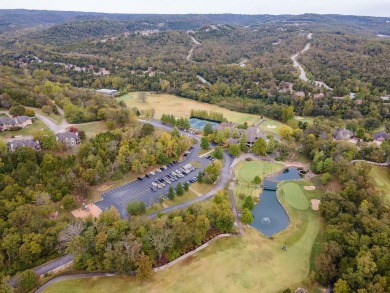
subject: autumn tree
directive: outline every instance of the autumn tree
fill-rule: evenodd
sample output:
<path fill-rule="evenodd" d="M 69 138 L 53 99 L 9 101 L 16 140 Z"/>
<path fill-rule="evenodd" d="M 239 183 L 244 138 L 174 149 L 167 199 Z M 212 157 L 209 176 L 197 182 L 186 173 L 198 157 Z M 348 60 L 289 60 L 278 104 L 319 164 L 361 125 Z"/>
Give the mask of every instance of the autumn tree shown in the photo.
<path fill-rule="evenodd" d="M 264 139 L 260 137 L 254 143 L 252 147 L 252 150 L 254 154 L 259 155 L 265 155 L 266 153 L 267 148 L 267 144 L 265 140 Z"/>

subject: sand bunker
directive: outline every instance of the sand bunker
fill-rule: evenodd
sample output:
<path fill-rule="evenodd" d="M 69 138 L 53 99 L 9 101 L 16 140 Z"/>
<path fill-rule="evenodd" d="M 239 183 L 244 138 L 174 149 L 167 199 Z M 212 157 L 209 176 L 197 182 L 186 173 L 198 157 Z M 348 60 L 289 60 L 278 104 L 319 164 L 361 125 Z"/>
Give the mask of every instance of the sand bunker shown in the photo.
<path fill-rule="evenodd" d="M 296 120 L 302 120 L 306 119 L 303 117 L 298 116 L 294 117 Z"/>
<path fill-rule="evenodd" d="M 267 128 L 272 128 L 273 129 L 278 127 L 275 125 L 267 125 Z"/>
<path fill-rule="evenodd" d="M 310 191 L 315 190 L 315 186 L 304 186 L 304 189 Z"/>
<path fill-rule="evenodd" d="M 71 212 L 74 216 L 74 217 L 84 219 L 88 217 L 90 215 L 94 218 L 98 218 L 102 211 L 99 207 L 92 203 L 91 203 L 87 205 L 87 209 L 84 210 L 80 208 Z"/>
<path fill-rule="evenodd" d="M 311 202 L 313 211 L 314 210 L 319 210 L 319 208 L 320 200 L 316 199 L 312 199 Z"/>

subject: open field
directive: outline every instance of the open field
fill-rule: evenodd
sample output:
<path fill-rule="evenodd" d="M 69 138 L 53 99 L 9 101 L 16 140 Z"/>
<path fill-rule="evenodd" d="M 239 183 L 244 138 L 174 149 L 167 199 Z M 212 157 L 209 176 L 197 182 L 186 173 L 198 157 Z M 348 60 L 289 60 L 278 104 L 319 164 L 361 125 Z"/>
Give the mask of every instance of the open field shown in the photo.
<path fill-rule="evenodd" d="M 245 181 L 246 183 L 250 183 L 254 181 L 255 176 L 259 176 L 262 179 L 269 174 L 282 170 L 284 166 L 283 164 L 279 163 L 261 161 L 257 161 L 243 161 L 238 164 L 236 168 L 236 179 Z"/>
<path fill-rule="evenodd" d="M 302 190 L 301 186 L 294 182 L 285 182 L 281 183 L 280 187 L 283 191 L 285 195 L 285 201 L 289 204 L 294 208 L 300 210 L 306 210 L 309 206 L 309 202 L 305 196 Z"/>
<path fill-rule="evenodd" d="M 167 94 L 156 94 L 148 93 L 147 99 L 145 104 L 138 100 L 138 93 L 134 92 L 125 95 L 118 98 L 119 101 L 123 100 L 129 108 L 136 107 L 140 110 L 151 109 L 152 107 L 155 111 L 155 117 L 160 118 L 162 114 L 172 114 L 177 117 L 190 117 L 190 113 L 192 109 L 196 110 L 203 109 L 201 110 L 213 111 L 223 113 L 224 117 L 230 122 L 241 124 L 247 122 L 249 126 L 260 122 L 260 116 L 256 115 L 231 111 L 219 106 L 179 97 Z"/>
<path fill-rule="evenodd" d="M 390 204 L 390 170 L 388 167 L 384 167 L 378 166 L 373 165 L 371 171 L 370 175 L 373 177 L 375 186 L 380 190 L 384 192 L 385 196 L 385 201 L 386 199 L 387 204 Z"/>
<path fill-rule="evenodd" d="M 71 124 L 79 130 L 81 130 L 85 131 L 87 139 L 95 137 L 98 134 L 102 132 L 107 131 L 107 128 L 105 122 L 101 121 L 94 121 L 96 122 L 91 122 L 79 124 Z"/>
<path fill-rule="evenodd" d="M 48 129 L 46 125 L 41 121 L 38 119 L 33 119 L 33 124 L 26 127 L 18 131 L 8 131 L 0 132 L 0 138 L 7 139 L 11 139 L 12 137 L 19 136 L 31 136 L 37 131 L 43 130 L 44 129 Z"/>

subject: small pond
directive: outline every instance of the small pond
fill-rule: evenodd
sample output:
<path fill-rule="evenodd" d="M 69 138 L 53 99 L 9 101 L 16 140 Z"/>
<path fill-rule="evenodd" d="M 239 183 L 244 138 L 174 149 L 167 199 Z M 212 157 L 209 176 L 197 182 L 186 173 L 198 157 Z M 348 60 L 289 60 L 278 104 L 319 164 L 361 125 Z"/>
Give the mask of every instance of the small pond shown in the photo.
<path fill-rule="evenodd" d="M 260 196 L 259 204 L 257 204 L 252 212 L 254 219 L 251 226 L 263 233 L 267 238 L 285 229 L 289 223 L 289 218 L 285 210 L 278 200 L 276 192 L 277 184 L 285 180 L 291 180 L 302 179 L 298 168 L 292 167 L 293 168 L 288 168 L 273 177 L 269 178 L 263 180 L 263 190 Z"/>
<path fill-rule="evenodd" d="M 209 121 L 196 118 L 193 118 L 189 119 L 189 120 L 191 128 L 196 129 L 203 130 L 204 126 L 208 123 L 213 127 L 219 124 L 220 123 L 215 122 L 211 122 Z"/>

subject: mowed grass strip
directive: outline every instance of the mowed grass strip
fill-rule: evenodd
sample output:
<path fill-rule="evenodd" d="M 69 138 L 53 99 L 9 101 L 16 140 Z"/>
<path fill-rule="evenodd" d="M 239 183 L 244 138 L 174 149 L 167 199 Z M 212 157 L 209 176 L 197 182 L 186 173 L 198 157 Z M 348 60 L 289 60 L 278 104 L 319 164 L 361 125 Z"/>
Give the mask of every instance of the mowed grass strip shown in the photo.
<path fill-rule="evenodd" d="M 223 113 L 224 117 L 230 122 L 241 124 L 246 122 L 250 125 L 255 125 L 261 120 L 259 115 L 256 115 L 231 111 L 225 108 L 216 105 L 205 103 L 168 94 L 159 94 L 147 93 L 147 98 L 145 103 L 139 100 L 138 99 L 138 91 L 133 93 L 130 93 L 117 98 L 118 101 L 124 101 L 129 108 L 137 107 L 140 110 L 151 109 L 155 109 L 155 118 L 160 118 L 162 114 L 171 114 L 177 117 L 185 117 L 189 118 L 192 109 L 197 110 L 205 110 Z"/>
<path fill-rule="evenodd" d="M 390 170 L 388 167 L 384 167 L 378 166 L 373 165 L 370 174 L 373 177 L 375 186 L 380 190 L 384 192 L 385 196 L 385 200 L 387 204 L 390 204 Z"/>
<path fill-rule="evenodd" d="M 254 178 L 258 176 L 262 179 L 268 175 L 283 169 L 284 165 L 280 163 L 260 161 L 243 161 L 238 164 L 236 168 L 237 172 L 236 175 L 238 179 L 247 182 L 253 182 Z"/>
<path fill-rule="evenodd" d="M 296 183 L 292 182 L 286 182 L 288 183 L 283 183 L 282 182 L 281 187 L 284 193 L 284 198 L 285 202 L 286 202 L 294 208 L 302 211 L 308 209 L 309 205 L 309 202 L 306 197 L 302 190 L 301 186 Z"/>

